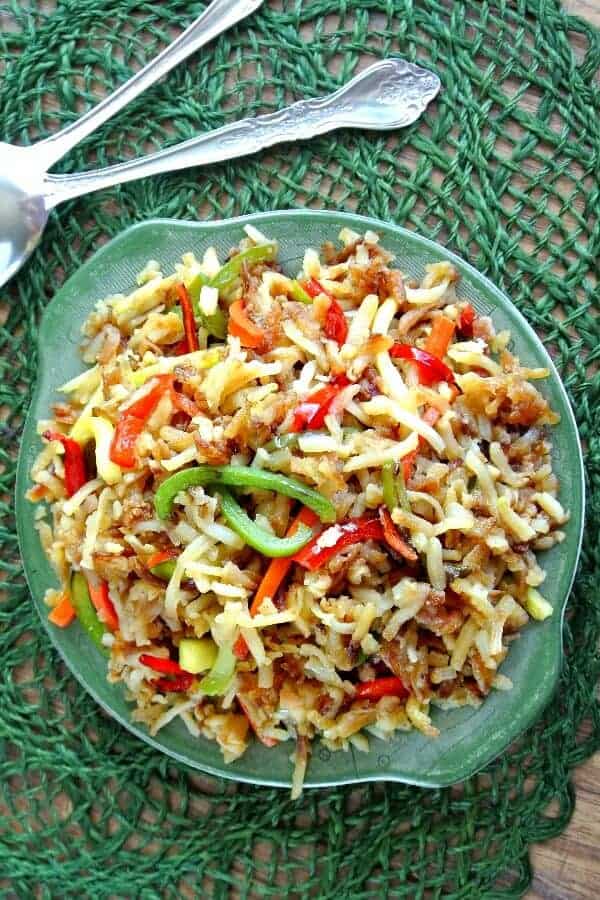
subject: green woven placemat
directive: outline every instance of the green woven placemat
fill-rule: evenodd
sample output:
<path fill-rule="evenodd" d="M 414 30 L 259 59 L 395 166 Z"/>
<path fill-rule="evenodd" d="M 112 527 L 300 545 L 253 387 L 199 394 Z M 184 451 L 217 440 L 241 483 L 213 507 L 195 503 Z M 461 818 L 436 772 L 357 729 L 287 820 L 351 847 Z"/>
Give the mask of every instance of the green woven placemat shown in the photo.
<path fill-rule="evenodd" d="M 371 59 L 397 53 L 438 70 L 444 91 L 423 120 L 408 130 L 385 135 L 345 133 L 210 169 L 162 177 L 91 196 L 60 208 L 29 265 L 1 294 L 0 412 L 6 411 L 0 446 L 0 566 L 7 582 L 0 610 L 1 682 L 0 739 L 0 892 L 3 897 L 134 897 L 505 898 L 521 896 L 531 879 L 527 845 L 560 833 L 574 807 L 569 772 L 600 745 L 600 716 L 594 689 L 599 673 L 600 394 L 597 259 L 600 251 L 599 196 L 600 37 L 590 27 L 563 14 L 554 0 L 467 2 L 417 0 L 272 0 L 269 6 L 173 73 L 64 161 L 64 171 L 106 163 L 296 99 L 330 90 Z M 35 376 L 36 326 L 42 309 L 59 284 L 102 242 L 132 223 L 151 216 L 214 217 L 303 205 L 341 208 L 392 220 L 450 245 L 499 284 L 545 337 L 570 393 L 587 451 L 589 521 L 580 570 L 565 627 L 566 661 L 557 698 L 536 726 L 482 774 L 453 789 L 429 791 L 389 784 L 307 793 L 293 804 L 285 791 L 258 789 L 201 776 L 156 753 L 108 720 L 62 667 L 31 607 L 18 559 L 11 498 L 19 431 Z M 201 5 L 180 0 L 16 0 L 0 4 L 0 139 L 27 143 L 76 117 L 98 95 L 116 86 L 198 12 Z"/>

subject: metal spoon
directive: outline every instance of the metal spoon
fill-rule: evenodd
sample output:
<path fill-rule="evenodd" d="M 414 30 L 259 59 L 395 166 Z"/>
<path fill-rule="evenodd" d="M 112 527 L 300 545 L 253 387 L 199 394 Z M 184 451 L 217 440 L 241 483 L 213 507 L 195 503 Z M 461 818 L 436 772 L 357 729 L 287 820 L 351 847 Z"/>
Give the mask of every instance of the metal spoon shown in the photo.
<path fill-rule="evenodd" d="M 258 9 L 265 0 L 214 0 L 203 13 L 174 41 L 123 85 L 76 121 L 50 137 L 31 146 L 20 147 L 0 142 L 0 286 L 6 282 L 21 266 L 37 244 L 47 220 L 48 212 L 42 187 L 46 171 L 83 139 L 188 56 Z"/>
<path fill-rule="evenodd" d="M 409 125 L 419 117 L 441 88 L 439 78 L 433 73 L 401 59 L 391 58 L 372 65 L 335 92 L 325 97 L 300 101 L 278 112 L 236 122 L 145 157 L 95 171 L 65 176 L 42 174 L 34 188 L 29 184 L 26 200 L 31 213 L 29 220 L 28 240 L 37 243 L 49 212 L 62 201 L 101 189 L 150 175 L 218 162 L 251 154 L 280 142 L 302 140 L 342 127 L 381 130 L 387 130 Z M 16 268 L 31 251 L 31 247 L 22 247 Z M 2 226 L 0 213 L 0 248 L 8 231 Z M 0 268 L 0 284 L 3 275 Z"/>

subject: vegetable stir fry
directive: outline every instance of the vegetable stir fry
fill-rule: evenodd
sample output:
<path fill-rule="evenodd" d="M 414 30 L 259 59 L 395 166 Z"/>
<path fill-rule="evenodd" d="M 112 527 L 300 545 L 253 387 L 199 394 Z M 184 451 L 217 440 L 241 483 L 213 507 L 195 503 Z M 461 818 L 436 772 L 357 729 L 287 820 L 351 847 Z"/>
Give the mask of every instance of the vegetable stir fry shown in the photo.
<path fill-rule="evenodd" d="M 491 691 L 511 688 L 500 667 L 521 627 L 553 614 L 543 594 L 544 571 L 537 555 L 563 539 L 568 515 L 561 505 L 551 459 L 551 428 L 558 420 L 537 386 L 548 371 L 524 366 L 509 350 L 510 336 L 461 298 L 458 274 L 446 261 L 429 265 L 420 281 L 404 274 L 373 233 L 341 232 L 339 245 L 305 250 L 301 272 L 282 273 L 276 242 L 249 225 L 246 236 L 224 261 L 210 247 L 201 259 L 187 253 L 171 275 L 149 261 L 134 291 L 100 301 L 85 323 L 82 352 L 87 369 L 62 387 L 65 398 L 38 428 L 43 446 L 32 471 L 31 501 L 39 503 L 39 535 L 62 585 L 47 592 L 50 622 L 57 628 L 81 627 L 107 660 L 107 678 L 125 684 L 137 719 L 155 733 L 179 716 L 193 734 L 218 741 L 227 763 L 243 754 L 253 735 L 269 749 L 288 741 L 295 750 L 294 796 L 299 793 L 312 740 L 317 737 L 331 749 L 368 750 L 371 741 L 390 739 L 397 730 L 416 729 L 433 738 L 438 734 L 431 707 L 478 706 Z"/>

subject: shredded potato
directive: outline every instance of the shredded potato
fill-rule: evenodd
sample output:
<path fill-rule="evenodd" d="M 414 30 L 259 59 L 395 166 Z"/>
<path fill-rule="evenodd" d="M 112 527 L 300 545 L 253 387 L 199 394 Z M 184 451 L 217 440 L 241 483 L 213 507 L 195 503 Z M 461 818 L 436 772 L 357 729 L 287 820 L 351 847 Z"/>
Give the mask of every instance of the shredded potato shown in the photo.
<path fill-rule="evenodd" d="M 415 729 L 433 740 L 438 734 L 431 707 L 478 706 L 492 690 L 509 690 L 512 682 L 500 671 L 514 635 L 532 619 L 542 622 L 554 612 L 541 592 L 546 573 L 536 552 L 562 541 L 569 514 L 558 498 L 558 482 L 552 468 L 551 426 L 558 420 L 537 385 L 548 371 L 523 365 L 507 349 L 509 333 L 495 334 L 491 319 L 481 319 L 475 338 L 463 332 L 459 277 L 448 261 L 429 265 L 420 281 L 401 274 L 375 234 L 342 230 L 342 250 L 305 248 L 298 276 L 280 271 L 274 241 L 251 225 L 227 261 L 209 247 L 201 259 L 187 252 L 171 275 L 150 260 L 131 291 L 101 301 L 84 326 L 83 358 L 90 367 L 61 386 L 65 398 L 55 419 L 38 423 L 45 442 L 32 469 L 29 500 L 48 504 L 36 517 L 41 543 L 62 585 L 46 595 L 52 608 L 81 572 L 98 597 L 109 597 L 116 621 L 97 622 L 111 682 L 122 682 L 135 705 L 134 717 L 154 734 L 179 716 L 192 735 L 217 741 L 227 763 L 244 754 L 253 734 L 267 747 L 290 741 L 294 796 L 299 796 L 316 737 L 332 750 L 369 750 L 369 740 L 389 740 L 400 730 Z M 185 471 L 197 467 L 239 467 L 263 478 L 262 486 L 237 486 L 228 504 L 222 484 L 185 478 Z M 178 306 L 178 283 L 191 287 L 199 278 L 203 285 L 195 298 L 200 349 L 184 352 L 188 338 Z M 296 480 L 332 512 L 321 521 L 283 489 L 264 489 L 264 475 Z M 269 559 L 267 549 L 296 536 L 298 513 L 310 528 L 296 557 Z M 178 489 L 166 514 L 156 499 L 162 483 L 176 474 Z M 226 338 L 214 337 L 207 322 L 213 317 L 229 323 Z M 187 661 L 187 667 L 165 675 L 160 668 Z M 251 521 L 231 514 L 235 501 Z"/>

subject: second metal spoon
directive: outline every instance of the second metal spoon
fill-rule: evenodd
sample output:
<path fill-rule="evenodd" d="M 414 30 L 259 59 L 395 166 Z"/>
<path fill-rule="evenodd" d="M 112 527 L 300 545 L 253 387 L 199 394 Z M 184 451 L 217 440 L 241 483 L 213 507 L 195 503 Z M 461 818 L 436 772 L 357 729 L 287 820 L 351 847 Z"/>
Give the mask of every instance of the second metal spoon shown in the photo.
<path fill-rule="evenodd" d="M 389 58 L 370 66 L 332 94 L 319 98 L 299 101 L 281 111 L 239 121 L 147 156 L 94 171 L 69 175 L 46 175 L 42 187 L 47 209 L 51 209 L 64 200 L 146 176 L 229 160 L 251 154 L 281 142 L 304 140 L 342 127 L 378 130 L 388 130 L 406 126 L 417 120 L 440 89 L 440 80 L 435 74 L 399 58 Z"/>
<path fill-rule="evenodd" d="M 69 175 L 43 174 L 28 198 L 29 213 L 39 221 L 38 240 L 49 212 L 61 202 L 111 186 L 148 176 L 232 159 L 253 153 L 281 142 L 304 140 L 342 127 L 376 130 L 387 130 L 407 126 L 417 119 L 440 90 L 440 80 L 435 74 L 399 58 L 390 58 L 372 65 L 332 94 L 319 98 L 299 101 L 281 111 L 239 121 L 150 155 L 94 171 Z M 30 231 L 36 244 L 35 228 Z"/>

